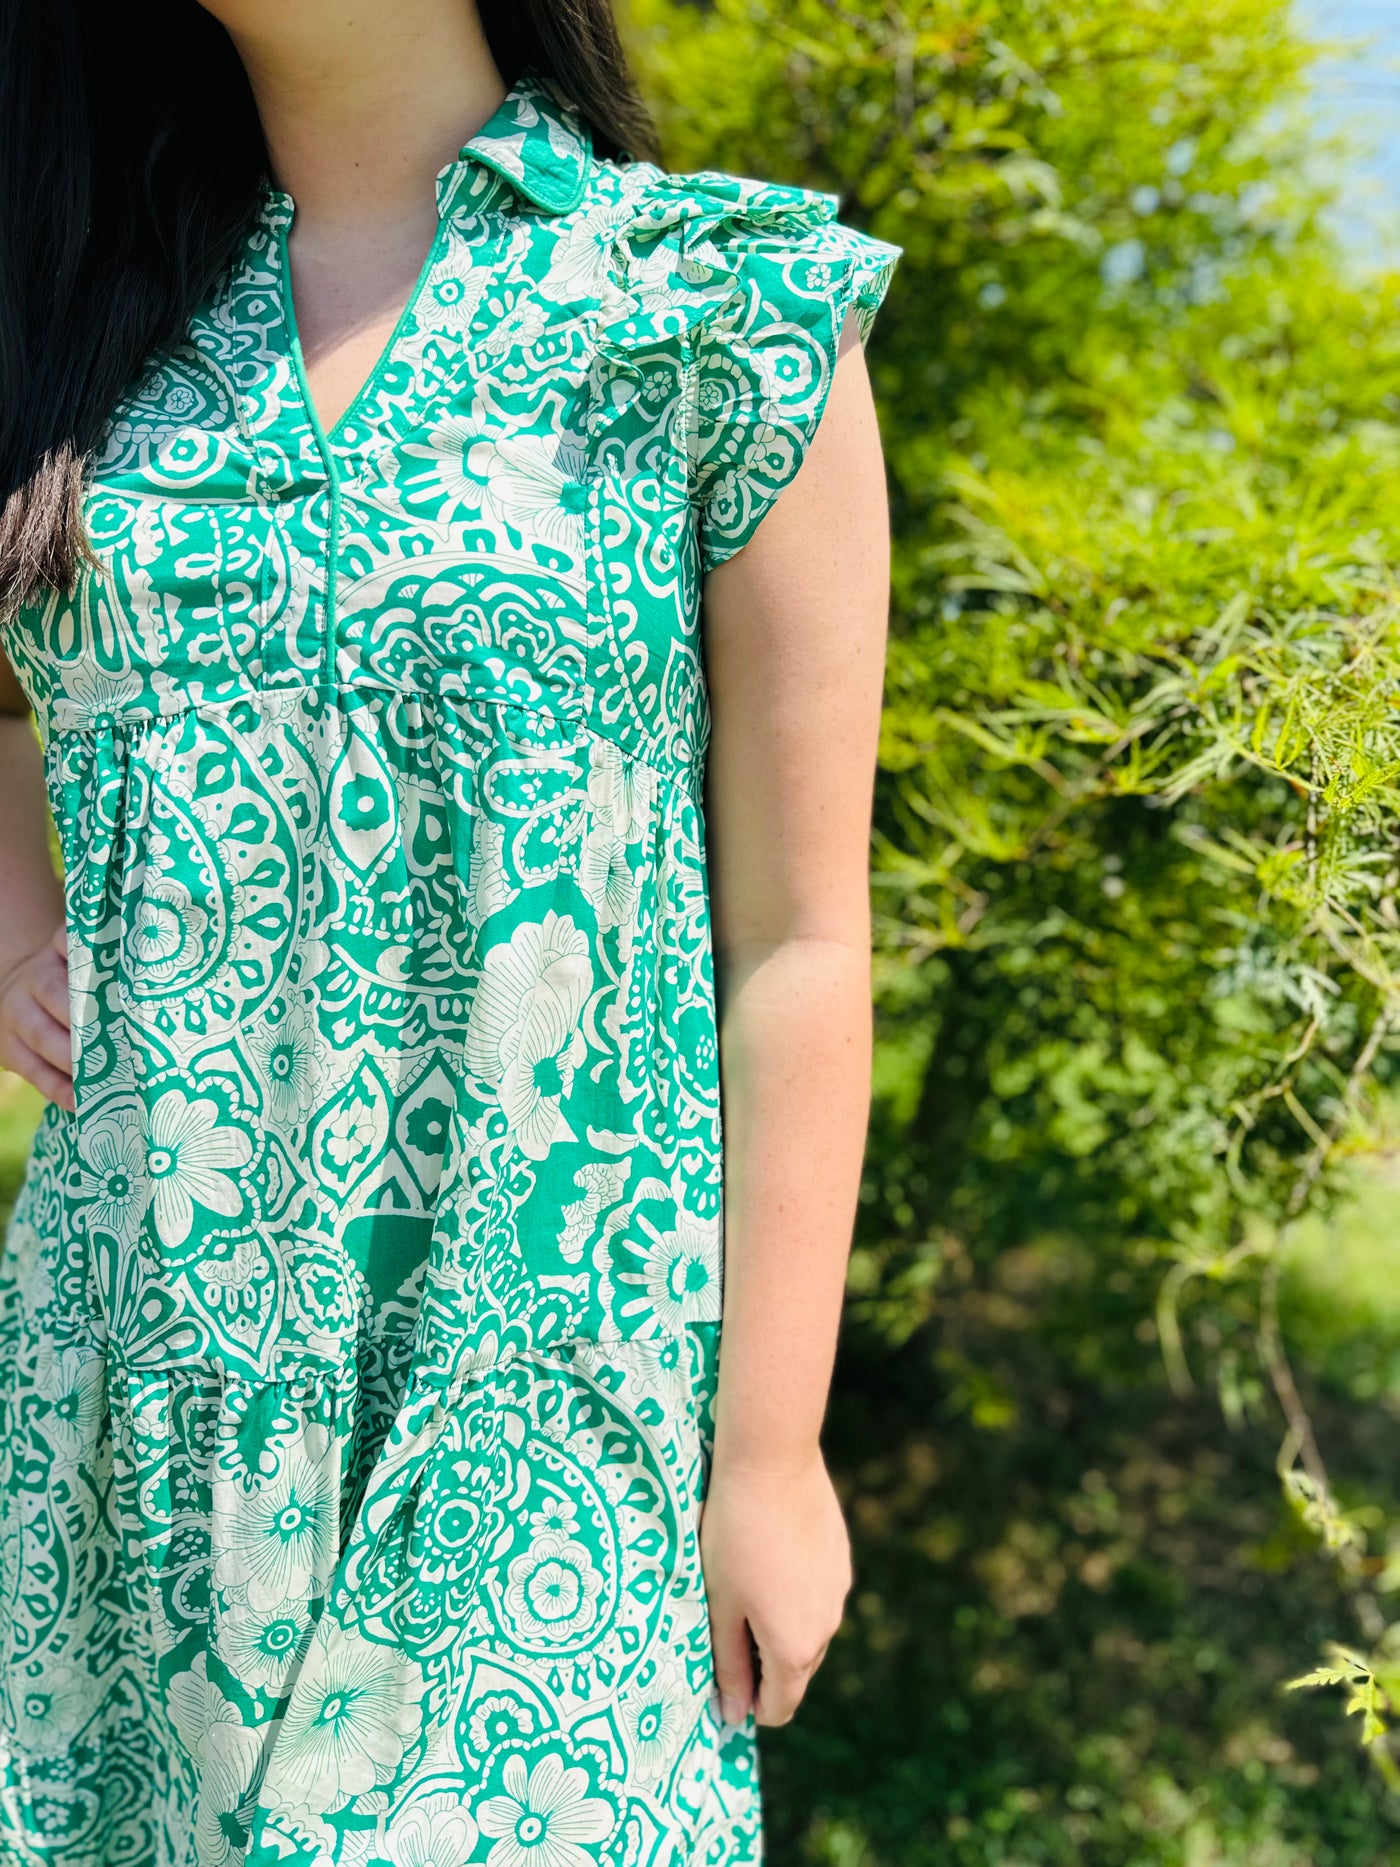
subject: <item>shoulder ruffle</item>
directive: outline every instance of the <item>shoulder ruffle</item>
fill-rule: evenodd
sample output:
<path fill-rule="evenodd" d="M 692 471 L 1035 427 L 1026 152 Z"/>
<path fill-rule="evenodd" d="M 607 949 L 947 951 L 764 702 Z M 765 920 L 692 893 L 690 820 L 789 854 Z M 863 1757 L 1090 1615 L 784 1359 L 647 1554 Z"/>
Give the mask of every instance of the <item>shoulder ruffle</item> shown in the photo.
<path fill-rule="evenodd" d="M 681 349 L 690 491 L 698 528 L 702 569 L 709 569 L 741 548 L 802 462 L 824 411 L 846 313 L 853 310 L 861 342 L 866 341 L 903 249 L 840 221 L 836 194 L 714 170 L 674 173 L 640 163 L 625 173 L 627 193 L 615 231 L 612 301 L 604 307 L 599 346 L 618 366 L 639 365 L 648 351 Z"/>

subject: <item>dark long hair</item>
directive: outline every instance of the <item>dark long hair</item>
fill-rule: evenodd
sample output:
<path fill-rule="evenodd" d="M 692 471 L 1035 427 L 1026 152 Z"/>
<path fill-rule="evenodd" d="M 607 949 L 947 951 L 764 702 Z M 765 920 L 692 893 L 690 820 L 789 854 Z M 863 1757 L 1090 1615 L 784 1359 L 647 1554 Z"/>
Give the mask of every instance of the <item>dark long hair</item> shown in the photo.
<path fill-rule="evenodd" d="M 194 0 L 0 0 L 0 622 L 43 585 L 70 592 L 82 563 L 95 561 L 81 515 L 87 462 L 118 400 L 148 356 L 178 343 L 192 315 L 236 256 L 249 227 L 268 154 L 247 76 L 226 30 Z M 609 0 L 478 0 L 491 54 L 507 86 L 533 67 L 588 120 L 596 151 L 605 158 L 655 157 L 655 130 L 629 70 Z"/>

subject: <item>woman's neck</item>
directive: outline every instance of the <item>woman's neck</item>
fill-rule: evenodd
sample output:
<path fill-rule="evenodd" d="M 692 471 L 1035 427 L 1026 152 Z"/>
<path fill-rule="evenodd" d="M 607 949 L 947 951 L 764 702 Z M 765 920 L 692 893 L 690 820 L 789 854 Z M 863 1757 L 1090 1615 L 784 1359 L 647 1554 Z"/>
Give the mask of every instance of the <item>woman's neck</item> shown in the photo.
<path fill-rule="evenodd" d="M 218 9 L 249 75 L 269 151 L 273 178 L 296 201 L 298 216 L 330 232 L 342 224 L 392 223 L 407 204 L 430 197 L 434 177 L 496 109 L 506 92 L 471 0 L 398 0 L 373 6 L 353 0 L 276 0 L 262 4 L 244 2 Z"/>

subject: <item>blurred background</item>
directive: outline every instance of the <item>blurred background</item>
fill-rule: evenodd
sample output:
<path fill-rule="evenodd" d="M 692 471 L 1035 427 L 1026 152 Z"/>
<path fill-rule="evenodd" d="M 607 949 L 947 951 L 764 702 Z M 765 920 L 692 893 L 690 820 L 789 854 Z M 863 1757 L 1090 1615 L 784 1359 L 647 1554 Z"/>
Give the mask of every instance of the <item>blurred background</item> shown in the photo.
<path fill-rule="evenodd" d="M 885 728 L 874 812 L 876 1096 L 828 1445 L 857 1541 L 850 1616 L 794 1726 L 763 1734 L 771 1867 L 1167 1867 L 1370 1867 L 1400 1858 L 1400 1635 L 1400 658 L 1400 0 L 713 0 L 628 0 L 623 22 L 673 168 L 711 167 L 830 189 L 843 216 L 906 249 L 867 351 L 885 433 L 896 549 Z M 12 1201 L 40 1103 L 23 1084 L 0 1077 L 0 1212 Z"/>
<path fill-rule="evenodd" d="M 1368 265 L 1384 259 L 1388 247 L 1393 258 L 1395 218 L 1400 205 L 1400 6 L 1393 0 L 1301 0 L 1299 22 L 1312 36 L 1342 42 L 1342 50 L 1318 58 L 1309 77 L 1324 123 L 1344 131 L 1352 149 L 1332 214 L 1346 242 Z"/>

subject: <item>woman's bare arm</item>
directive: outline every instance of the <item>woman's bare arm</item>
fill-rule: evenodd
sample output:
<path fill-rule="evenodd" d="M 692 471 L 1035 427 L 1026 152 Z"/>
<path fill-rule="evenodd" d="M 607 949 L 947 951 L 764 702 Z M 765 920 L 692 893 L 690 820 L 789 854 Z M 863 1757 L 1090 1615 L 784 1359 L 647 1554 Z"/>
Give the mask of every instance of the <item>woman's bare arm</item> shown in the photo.
<path fill-rule="evenodd" d="M 0 650 L 0 873 L 4 878 L 4 895 L 0 910 L 0 1066 L 24 1076 L 48 1098 L 72 1109 L 71 1055 L 62 885 L 55 871 L 49 844 L 49 819 L 40 748 L 26 696 L 7 658 Z"/>
<path fill-rule="evenodd" d="M 831 1374 L 869 1114 L 871 1055 L 869 837 L 888 621 L 889 533 L 883 456 L 863 353 L 848 317 L 827 406 L 804 463 L 745 547 L 706 578 L 705 633 L 712 725 L 706 808 L 726 1150 L 724 1315 L 714 1457 L 702 1534 L 720 1697 L 731 1720 L 752 1707 L 763 1724 L 788 1720 L 839 1621 L 850 1580 L 848 1539 L 818 1445 Z M 748 1637 L 760 1654 L 756 1699 Z"/>

